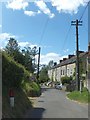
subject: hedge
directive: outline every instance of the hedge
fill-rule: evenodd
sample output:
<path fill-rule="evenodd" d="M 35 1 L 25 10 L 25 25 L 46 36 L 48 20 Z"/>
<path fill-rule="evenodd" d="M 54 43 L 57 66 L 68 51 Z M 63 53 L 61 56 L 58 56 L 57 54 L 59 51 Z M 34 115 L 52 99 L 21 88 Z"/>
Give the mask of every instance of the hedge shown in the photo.
<path fill-rule="evenodd" d="M 64 77 L 62 77 L 61 80 L 63 85 L 66 84 L 70 84 L 70 82 L 72 79 L 71 75 L 70 77 L 66 76 Z"/>

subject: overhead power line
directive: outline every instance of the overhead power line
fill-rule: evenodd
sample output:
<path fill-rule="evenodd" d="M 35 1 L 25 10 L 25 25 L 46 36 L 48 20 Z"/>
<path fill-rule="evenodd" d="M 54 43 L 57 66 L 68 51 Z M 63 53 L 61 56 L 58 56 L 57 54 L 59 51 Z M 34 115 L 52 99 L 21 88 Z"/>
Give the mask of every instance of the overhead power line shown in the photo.
<path fill-rule="evenodd" d="M 43 40 L 44 36 L 44 35 L 46 31 L 47 26 L 50 18 L 48 17 L 46 21 L 43 29 L 41 34 L 40 43 L 39 43 L 40 45 Z M 53 6 L 52 5 L 50 10 L 52 13 L 52 10 Z"/>
<path fill-rule="evenodd" d="M 70 26 L 65 37 L 63 45 L 61 51 L 62 51 L 68 38 L 71 28 L 71 24 Z"/>
<path fill-rule="evenodd" d="M 45 23 L 43 30 L 41 34 L 40 43 L 39 43 L 40 45 L 43 40 L 46 29 L 48 24 L 49 18 L 48 18 Z"/>
<path fill-rule="evenodd" d="M 89 1 L 86 6 L 79 20 L 80 22 L 81 20 L 82 19 L 87 8 L 90 2 L 90 1 Z"/>

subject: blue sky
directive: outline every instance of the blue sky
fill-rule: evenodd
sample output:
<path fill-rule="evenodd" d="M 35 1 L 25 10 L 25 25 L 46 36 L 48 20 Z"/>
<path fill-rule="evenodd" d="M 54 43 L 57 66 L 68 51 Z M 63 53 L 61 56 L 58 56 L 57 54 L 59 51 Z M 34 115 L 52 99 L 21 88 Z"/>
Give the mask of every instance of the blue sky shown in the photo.
<path fill-rule="evenodd" d="M 0 35 L 0 39 L 2 43 L 1 45 L 0 43 L 0 47 L 4 47 L 7 43 L 9 37 L 14 37 L 18 42 L 21 47 L 28 46 L 37 46 L 37 49 L 40 45 L 41 49 L 41 64 L 46 64 L 51 60 L 58 61 L 64 57 L 65 57 L 70 54 L 74 54 L 76 49 L 76 44 L 75 39 L 76 41 L 75 30 L 75 26 L 71 26 L 71 21 L 73 20 L 80 19 L 84 10 L 85 10 L 86 4 L 83 0 L 72 0 L 74 1 L 69 0 L 65 0 L 61 1 L 62 0 L 56 0 L 54 3 L 54 0 L 50 0 L 50 2 L 47 2 L 40 0 L 33 2 L 29 2 L 26 0 L 13 0 L 10 2 L 2 2 L 2 15 L 0 14 L 2 17 L 2 22 L 0 19 L 0 29 L 2 29 L 2 33 Z M 88 39 L 88 10 L 87 8 L 81 20 L 83 21 L 83 25 L 79 27 L 79 49 L 82 50 L 87 51 Z M 70 27 L 70 32 L 69 30 Z"/>

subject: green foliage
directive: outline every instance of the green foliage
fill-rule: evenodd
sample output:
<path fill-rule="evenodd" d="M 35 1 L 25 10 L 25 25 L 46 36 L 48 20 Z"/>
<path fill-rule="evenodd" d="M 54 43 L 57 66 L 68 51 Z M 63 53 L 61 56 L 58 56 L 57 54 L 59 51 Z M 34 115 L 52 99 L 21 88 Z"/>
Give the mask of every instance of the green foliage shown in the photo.
<path fill-rule="evenodd" d="M 19 51 L 15 51 L 14 58 L 15 61 L 23 65 L 25 65 L 25 56 Z"/>
<path fill-rule="evenodd" d="M 35 68 L 35 63 L 33 63 L 33 60 L 35 62 L 35 56 L 37 53 L 36 47 L 33 47 L 32 49 L 29 47 L 24 47 L 26 48 L 22 50 L 22 54 L 24 54 L 25 58 L 25 62 L 24 67 L 25 65 L 26 69 L 33 73 L 35 69 L 34 66 Z"/>
<path fill-rule="evenodd" d="M 7 118 L 5 117 L 12 118 L 23 117 L 23 115 L 26 111 L 27 109 L 31 107 L 31 103 L 29 99 L 28 100 L 28 95 L 31 96 L 39 96 L 40 94 L 40 86 L 34 82 L 30 81 L 30 72 L 25 69 L 25 67 L 15 61 L 14 60 L 10 55 L 5 52 L 3 52 L 2 55 L 2 81 L 3 87 L 2 91 L 3 97 L 3 104 L 2 102 L 3 106 L 3 117 Z M 13 88 L 15 95 L 15 105 L 14 109 L 11 109 L 9 101 L 9 89 L 12 88 Z M 23 88 L 23 92 L 22 90 Z"/>
<path fill-rule="evenodd" d="M 6 46 L 5 51 L 17 62 L 25 66 L 25 68 L 29 71 L 33 73 L 35 69 L 34 67 L 36 66 L 34 65 L 33 60 L 35 63 L 35 55 L 37 54 L 37 50 L 36 47 L 33 47 L 32 49 L 29 47 L 25 47 L 22 51 L 21 53 L 20 48 L 18 45 L 17 39 L 16 41 L 14 38 L 10 38 Z"/>
<path fill-rule="evenodd" d="M 40 95 L 40 87 L 37 83 L 28 81 L 24 81 L 22 84 L 22 86 L 25 92 L 28 96 L 33 96 L 31 97 L 38 96 Z"/>
<path fill-rule="evenodd" d="M 40 90 L 40 88 L 38 84 L 34 82 L 32 82 L 31 85 L 31 87 L 37 92 L 41 91 Z"/>
<path fill-rule="evenodd" d="M 70 84 L 70 82 L 72 79 L 71 75 L 70 77 L 66 76 L 64 77 L 61 78 L 61 79 L 63 86 L 66 82 L 66 84 Z"/>
<path fill-rule="evenodd" d="M 79 70 L 80 78 L 83 79 L 84 78 L 85 81 L 86 76 L 83 77 L 83 75 L 87 74 L 86 73 L 86 58 L 80 58 L 79 61 Z"/>
<path fill-rule="evenodd" d="M 6 55 L 8 54 L 3 53 L 2 56 L 2 69 L 3 73 L 2 71 L 2 77 L 3 83 L 11 87 L 19 87 L 23 78 L 24 72 L 23 68 L 12 59 L 8 56 Z"/>
<path fill-rule="evenodd" d="M 40 73 L 39 80 L 40 83 L 47 82 L 49 79 L 48 74 L 48 70 L 47 66 L 45 66 L 41 69 Z"/>
<path fill-rule="evenodd" d="M 19 47 L 17 42 L 14 38 L 10 38 L 7 44 L 5 49 L 8 54 L 13 57 L 14 55 L 15 57 L 16 52 L 19 51 L 20 48 Z"/>
<path fill-rule="evenodd" d="M 80 91 L 75 91 L 68 94 L 67 97 L 71 99 L 71 100 L 75 100 L 83 103 L 88 103 L 89 102 L 90 104 L 90 92 L 87 91 L 86 88 L 83 90 L 84 91 L 80 93 Z"/>
<path fill-rule="evenodd" d="M 89 90 L 85 87 L 83 87 L 82 91 L 85 92 L 87 92 Z"/>
<path fill-rule="evenodd" d="M 38 85 L 35 83 L 31 81 L 30 80 L 30 72 L 28 72 L 25 68 L 25 67 L 20 64 L 15 62 L 8 54 L 4 53 L 2 55 L 2 60 L 3 58 L 2 62 L 3 60 L 2 69 L 3 73 L 2 74 L 3 84 L 4 84 L 10 87 L 21 87 L 22 86 L 25 90 L 26 93 L 31 90 L 36 91 L 38 92 L 39 90 Z"/>
<path fill-rule="evenodd" d="M 2 88 L 3 92 L 2 93 L 2 114 L 3 118 L 12 118 L 10 119 L 15 118 L 23 118 L 23 117 L 28 109 L 32 108 L 32 104 L 30 100 L 28 98 L 24 91 L 20 88 L 16 89 L 18 88 L 14 88 L 15 102 L 13 110 L 10 106 L 10 101 L 9 103 L 10 99 L 8 93 L 9 95 L 9 88 L 7 86 L 3 85 Z"/>

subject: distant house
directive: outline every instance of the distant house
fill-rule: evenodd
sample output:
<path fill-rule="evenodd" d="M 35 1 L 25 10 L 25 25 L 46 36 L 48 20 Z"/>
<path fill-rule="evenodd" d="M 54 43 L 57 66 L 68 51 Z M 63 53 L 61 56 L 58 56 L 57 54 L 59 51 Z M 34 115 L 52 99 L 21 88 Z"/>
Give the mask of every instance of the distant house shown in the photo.
<path fill-rule="evenodd" d="M 67 77 L 73 76 L 74 73 L 76 68 L 76 56 L 74 55 L 68 55 L 68 58 L 63 58 L 63 60 L 60 60 L 60 63 L 54 66 L 48 70 L 48 75 L 50 79 L 50 80 L 54 81 L 58 81 L 61 82 L 61 78 L 65 76 L 69 76 Z M 88 52 L 80 51 L 79 52 L 79 57 L 80 69 L 80 73 L 81 71 L 80 76 L 81 78 L 79 79 L 84 79 L 82 77 L 84 76 L 86 81 L 85 82 L 85 87 L 87 87 L 86 73 L 87 69 L 87 62 Z"/>

